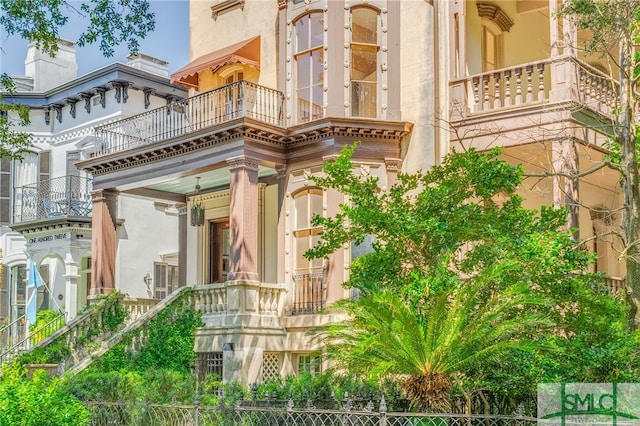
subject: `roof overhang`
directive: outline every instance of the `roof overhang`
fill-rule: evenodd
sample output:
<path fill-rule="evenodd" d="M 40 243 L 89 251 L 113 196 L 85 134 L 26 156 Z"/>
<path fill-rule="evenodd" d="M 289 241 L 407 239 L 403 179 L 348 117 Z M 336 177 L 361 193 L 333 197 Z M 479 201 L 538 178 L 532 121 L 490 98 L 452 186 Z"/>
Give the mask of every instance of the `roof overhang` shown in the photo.
<path fill-rule="evenodd" d="M 260 61 L 260 35 L 229 46 L 199 57 L 171 75 L 171 83 L 189 88 L 199 89 L 199 74 L 204 71 L 209 69 L 214 72 L 226 65 L 237 63 L 250 66 L 259 69 Z"/>

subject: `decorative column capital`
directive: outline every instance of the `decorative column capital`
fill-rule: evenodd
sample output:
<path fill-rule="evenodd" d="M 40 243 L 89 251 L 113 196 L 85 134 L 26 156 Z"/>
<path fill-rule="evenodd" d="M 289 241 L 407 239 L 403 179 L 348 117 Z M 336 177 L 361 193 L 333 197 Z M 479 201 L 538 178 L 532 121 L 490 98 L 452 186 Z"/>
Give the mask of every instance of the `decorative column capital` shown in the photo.
<path fill-rule="evenodd" d="M 285 165 L 277 165 L 275 168 L 276 172 L 276 176 L 277 180 L 285 179 L 287 174 L 287 166 Z"/>
<path fill-rule="evenodd" d="M 106 202 L 114 200 L 118 197 L 119 193 L 118 191 L 101 189 L 91 191 L 92 203 L 101 202 Z"/>
<path fill-rule="evenodd" d="M 227 159 L 227 163 L 230 170 L 241 168 L 252 170 L 257 172 L 260 164 L 260 160 L 253 158 L 245 156 L 240 156 Z"/>
<path fill-rule="evenodd" d="M 387 171 L 390 172 L 396 172 L 396 173 L 400 171 L 402 166 L 402 160 L 398 158 L 385 158 L 385 166 Z"/>

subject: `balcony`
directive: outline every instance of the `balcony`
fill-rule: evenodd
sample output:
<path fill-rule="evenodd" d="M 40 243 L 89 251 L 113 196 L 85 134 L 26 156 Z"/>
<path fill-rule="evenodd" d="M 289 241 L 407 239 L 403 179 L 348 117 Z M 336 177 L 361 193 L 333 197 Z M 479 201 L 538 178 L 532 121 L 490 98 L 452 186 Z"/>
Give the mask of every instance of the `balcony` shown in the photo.
<path fill-rule="evenodd" d="M 294 274 L 295 289 L 294 298 L 291 315 L 314 314 L 321 310 L 326 304 L 326 293 L 327 293 L 325 272 L 316 272 L 318 273 Z"/>
<path fill-rule="evenodd" d="M 14 195 L 14 223 L 20 223 L 67 217 L 91 217 L 92 209 L 91 193 L 92 189 L 92 179 L 68 175 L 17 188 Z"/>
<path fill-rule="evenodd" d="M 573 57 L 560 57 L 532 62 L 452 80 L 450 84 L 450 90 L 452 105 L 451 117 L 455 123 L 465 119 L 485 117 L 496 117 L 497 115 L 525 109 L 529 112 L 551 111 L 553 104 L 560 102 L 569 102 L 575 110 L 588 109 L 600 116 L 609 118 L 616 107 L 618 88 L 606 74 L 591 66 Z"/>
<path fill-rule="evenodd" d="M 223 124 L 238 118 L 249 118 L 272 125 L 282 126 L 284 97 L 281 92 L 245 81 L 239 81 L 205 93 L 113 123 L 96 128 L 96 135 L 100 142 L 94 156 L 102 156 L 164 141 Z"/>

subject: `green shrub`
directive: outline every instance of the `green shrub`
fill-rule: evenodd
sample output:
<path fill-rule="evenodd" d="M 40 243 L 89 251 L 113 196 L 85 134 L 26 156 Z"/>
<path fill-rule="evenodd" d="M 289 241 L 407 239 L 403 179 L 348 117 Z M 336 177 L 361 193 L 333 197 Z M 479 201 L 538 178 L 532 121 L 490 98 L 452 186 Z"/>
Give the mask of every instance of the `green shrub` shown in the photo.
<path fill-rule="evenodd" d="M 65 387 L 62 379 L 48 376 L 43 370 L 36 371 L 30 379 L 26 377 L 24 368 L 17 363 L 3 368 L 3 375 L 0 381 L 0 426 L 83 426 L 89 424 L 89 413 L 82 403 L 73 396 L 65 392 Z"/>

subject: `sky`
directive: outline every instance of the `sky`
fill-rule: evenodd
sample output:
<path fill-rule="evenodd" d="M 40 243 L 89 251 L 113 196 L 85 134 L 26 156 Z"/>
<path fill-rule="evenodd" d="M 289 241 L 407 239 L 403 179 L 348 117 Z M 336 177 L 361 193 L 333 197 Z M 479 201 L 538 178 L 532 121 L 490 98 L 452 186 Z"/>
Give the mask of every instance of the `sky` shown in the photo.
<path fill-rule="evenodd" d="M 188 0 L 149 0 L 156 17 L 156 29 L 140 41 L 140 52 L 169 62 L 169 74 L 174 72 L 188 63 L 189 59 L 189 5 Z M 0 73 L 6 73 L 10 75 L 24 75 L 24 63 L 28 43 L 17 36 L 8 37 L 4 30 L 0 30 Z M 126 63 L 129 53 L 125 43 L 117 47 L 113 56 L 105 59 L 96 44 L 77 48 L 78 77 L 114 62 Z M 60 36 L 75 42 L 87 24 L 71 9 L 68 14 L 70 18 L 66 26 L 61 29 Z M 79 7 L 80 1 L 69 1 L 73 5 Z"/>

